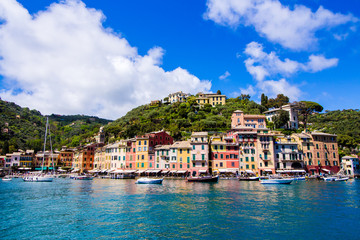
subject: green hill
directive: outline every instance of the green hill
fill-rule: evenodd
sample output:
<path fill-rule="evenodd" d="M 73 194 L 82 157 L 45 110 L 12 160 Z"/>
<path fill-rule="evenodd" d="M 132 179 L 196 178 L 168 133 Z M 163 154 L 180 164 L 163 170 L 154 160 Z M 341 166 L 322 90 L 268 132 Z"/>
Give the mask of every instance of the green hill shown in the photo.
<path fill-rule="evenodd" d="M 248 114 L 259 114 L 267 110 L 267 109 L 246 97 L 231 98 L 226 100 L 226 105 L 218 105 L 214 107 L 206 104 L 202 109 L 196 104 L 195 97 L 191 96 L 186 103 L 160 104 L 154 106 L 148 105 L 144 105 L 136 108 L 130 111 L 123 117 L 113 122 L 105 127 L 105 132 L 107 133 L 107 137 L 124 138 L 134 137 L 136 135 L 143 134 L 149 132 L 163 129 L 169 131 L 173 137 L 177 140 L 189 135 L 191 131 L 215 131 L 219 132 L 229 130 L 231 122 L 230 117 L 234 110 L 241 110 Z"/>
<path fill-rule="evenodd" d="M 37 151 L 42 149 L 43 140 L 45 132 L 46 117 L 36 110 L 31 110 L 28 108 L 22 108 L 14 103 L 0 100 L 0 147 L 2 154 L 15 151 L 18 149 L 33 149 Z M 49 116 L 50 127 L 52 135 L 53 148 L 55 149 L 65 145 L 71 147 L 78 146 L 82 143 L 84 143 L 96 133 L 98 132 L 100 126 L 107 124 L 109 120 L 102 119 L 95 117 L 80 115 L 69 116 L 53 114 Z"/>

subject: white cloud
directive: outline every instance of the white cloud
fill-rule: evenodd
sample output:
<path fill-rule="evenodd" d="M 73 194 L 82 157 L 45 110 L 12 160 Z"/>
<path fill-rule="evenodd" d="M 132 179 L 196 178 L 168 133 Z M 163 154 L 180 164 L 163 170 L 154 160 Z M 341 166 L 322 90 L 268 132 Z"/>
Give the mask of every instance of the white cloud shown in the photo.
<path fill-rule="evenodd" d="M 308 63 L 300 63 L 296 61 L 287 58 L 283 61 L 279 58 L 275 52 L 265 53 L 262 45 L 256 42 L 252 42 L 247 44 L 246 48 L 243 52 L 249 57 L 244 61 L 247 71 L 258 81 L 263 81 L 266 77 L 279 75 L 287 77 L 292 75 L 300 71 L 312 72 L 316 72 L 321 71 L 327 68 L 337 66 L 338 62 L 337 58 L 328 59 L 321 55 L 310 55 Z"/>
<path fill-rule="evenodd" d="M 287 48 L 297 50 L 302 50 L 309 49 L 317 43 L 316 32 L 322 29 L 327 29 L 351 22 L 356 22 L 357 18 L 353 17 L 351 14 L 345 15 L 338 13 L 334 13 L 320 6 L 317 11 L 313 12 L 308 8 L 302 5 L 295 5 L 292 10 L 287 6 L 282 5 L 279 0 L 208 0 L 207 3 L 207 11 L 204 15 L 205 19 L 209 19 L 219 24 L 228 26 L 235 28 L 241 25 L 253 27 L 260 35 L 266 38 L 271 42 L 278 43 Z"/>
<path fill-rule="evenodd" d="M 254 96 L 257 92 L 255 88 L 251 85 L 248 86 L 248 87 L 244 89 L 245 88 L 240 88 L 240 93 L 243 94 L 247 94 L 251 96 Z"/>
<path fill-rule="evenodd" d="M 219 77 L 219 79 L 224 81 L 228 79 L 227 78 L 231 75 L 227 70 L 224 74 Z"/>
<path fill-rule="evenodd" d="M 338 60 L 337 58 L 327 59 L 323 56 L 321 55 L 312 55 L 310 56 L 309 57 L 309 61 L 305 67 L 304 65 L 304 69 L 307 71 L 312 72 L 316 72 L 324 70 L 324 69 L 332 67 L 337 66 L 338 62 Z"/>
<path fill-rule="evenodd" d="M 96 115 L 107 118 L 115 119 L 123 115 L 132 108 L 166 96 L 170 93 L 180 90 L 193 93 L 209 90 L 212 84 L 208 81 L 202 81 L 184 69 L 179 67 L 171 71 L 166 71 L 160 67 L 164 51 L 161 47 L 154 47 L 144 56 L 139 55 L 136 48 L 131 46 L 126 39 L 113 32 L 113 30 L 103 28 L 102 23 L 105 18 L 101 11 L 88 8 L 81 1 L 71 0 L 53 4 L 45 11 L 39 12 L 32 16 L 18 3 L 14 0 L 0 0 L 0 19 L 4 20 L 0 29 L 0 73 L 7 84 L 7 88 L 0 90 L 1 97 L 9 101 L 13 101 L 22 106 L 38 109 L 45 114 L 55 113 L 66 114 L 81 114 Z"/>
<path fill-rule="evenodd" d="M 258 82 L 257 87 L 262 90 L 262 92 L 271 97 L 276 97 L 277 94 L 283 94 L 289 97 L 293 101 L 299 100 L 302 94 L 302 92 L 297 86 L 293 85 L 292 85 L 284 79 L 281 79 L 277 81 L 273 80 L 265 80 L 267 81 Z"/>

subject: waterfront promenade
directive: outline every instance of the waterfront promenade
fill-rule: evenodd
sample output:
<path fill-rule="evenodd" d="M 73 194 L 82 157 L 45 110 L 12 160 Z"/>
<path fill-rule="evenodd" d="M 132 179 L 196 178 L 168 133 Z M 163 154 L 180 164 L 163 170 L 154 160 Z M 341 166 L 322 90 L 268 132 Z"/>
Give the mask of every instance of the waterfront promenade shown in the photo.
<path fill-rule="evenodd" d="M 178 180 L 164 180 L 163 185 L 136 185 L 134 180 L 95 179 L 91 181 L 77 181 L 69 179 L 56 179 L 51 183 L 26 183 L 19 179 L 14 179 L 10 182 L 0 182 L 0 203 L 2 210 L 0 217 L 0 227 L 1 239 L 105 239 L 113 238 L 122 239 L 293 239 L 357 239 L 360 232 L 358 225 L 360 218 L 359 204 L 360 200 L 360 181 L 352 180 L 345 182 L 328 182 L 311 181 L 295 182 L 290 185 L 263 186 L 258 182 L 241 182 L 234 180 L 222 180 L 214 184 L 194 183 Z"/>

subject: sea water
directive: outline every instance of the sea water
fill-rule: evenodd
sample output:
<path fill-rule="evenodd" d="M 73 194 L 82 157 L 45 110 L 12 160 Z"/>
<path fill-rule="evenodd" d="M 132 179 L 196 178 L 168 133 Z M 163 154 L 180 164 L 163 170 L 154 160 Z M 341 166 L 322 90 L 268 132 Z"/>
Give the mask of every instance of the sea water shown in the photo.
<path fill-rule="evenodd" d="M 294 182 L 289 185 L 263 185 L 258 182 L 241 182 L 234 180 L 221 180 L 217 183 L 190 183 L 183 180 L 164 180 L 163 185 L 137 185 L 134 180 L 95 179 L 91 181 L 82 181 L 67 179 L 55 179 L 51 183 L 24 182 L 19 178 L 9 182 L 0 182 L 0 239 L 167 239 L 338 239 L 360 239 L 360 181 L 352 180 L 345 182 L 320 182 L 316 180 Z"/>

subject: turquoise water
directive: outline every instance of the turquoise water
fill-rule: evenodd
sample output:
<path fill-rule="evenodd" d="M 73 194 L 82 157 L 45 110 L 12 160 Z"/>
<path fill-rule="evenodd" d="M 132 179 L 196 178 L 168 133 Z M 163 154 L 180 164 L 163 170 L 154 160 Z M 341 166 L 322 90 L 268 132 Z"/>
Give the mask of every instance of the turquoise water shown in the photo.
<path fill-rule="evenodd" d="M 360 239 L 360 181 L 338 182 L 321 182 L 315 181 L 299 182 L 288 185 L 262 185 L 257 182 L 241 182 L 233 180 L 221 180 L 217 183 L 190 183 L 180 180 L 164 180 L 163 185 L 136 185 L 134 180 L 95 179 L 91 181 L 79 181 L 68 179 L 56 179 L 51 183 L 37 183 L 23 182 L 20 178 L 9 182 L 0 182 L 0 239 L 108 239 L 112 238 L 131 239 L 296 239 Z"/>

